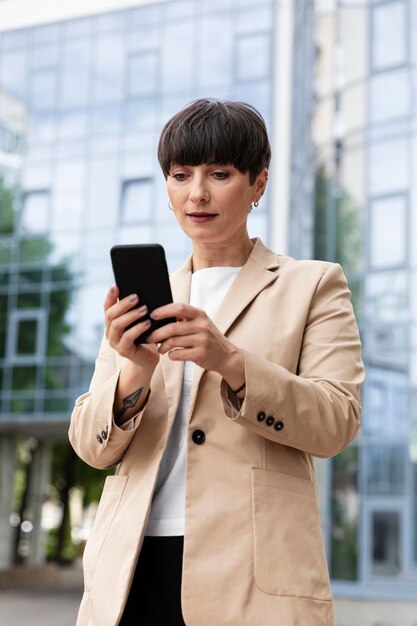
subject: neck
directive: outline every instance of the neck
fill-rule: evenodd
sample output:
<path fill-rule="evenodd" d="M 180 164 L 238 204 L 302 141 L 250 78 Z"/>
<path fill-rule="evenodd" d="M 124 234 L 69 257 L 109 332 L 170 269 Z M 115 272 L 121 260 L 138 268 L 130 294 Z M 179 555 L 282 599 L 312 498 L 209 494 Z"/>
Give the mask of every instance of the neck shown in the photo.
<path fill-rule="evenodd" d="M 229 244 L 222 246 L 215 246 L 211 247 L 193 242 L 193 250 L 192 263 L 193 271 L 211 267 L 232 266 L 240 267 L 245 264 L 253 248 L 253 243 L 248 236 L 242 243 L 242 241 L 235 245 Z"/>

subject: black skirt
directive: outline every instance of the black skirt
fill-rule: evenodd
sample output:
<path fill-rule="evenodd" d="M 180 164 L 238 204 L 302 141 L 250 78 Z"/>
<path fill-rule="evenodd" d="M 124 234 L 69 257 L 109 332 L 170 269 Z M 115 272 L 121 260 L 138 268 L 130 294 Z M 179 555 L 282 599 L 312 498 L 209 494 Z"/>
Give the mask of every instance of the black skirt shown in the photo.
<path fill-rule="evenodd" d="M 119 626 L 185 626 L 181 608 L 181 584 L 182 572 L 183 536 L 152 537 L 146 536 L 143 543 L 125 609 Z"/>

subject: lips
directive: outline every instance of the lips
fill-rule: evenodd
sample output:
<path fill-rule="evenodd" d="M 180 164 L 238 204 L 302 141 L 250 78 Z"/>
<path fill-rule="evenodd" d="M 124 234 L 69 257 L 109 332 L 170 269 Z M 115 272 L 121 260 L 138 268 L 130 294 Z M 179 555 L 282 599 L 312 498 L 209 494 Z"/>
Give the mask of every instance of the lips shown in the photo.
<path fill-rule="evenodd" d="M 217 213 L 197 212 L 193 212 L 191 213 L 187 213 L 187 217 L 192 221 L 195 223 L 205 223 L 213 220 L 218 215 Z"/>

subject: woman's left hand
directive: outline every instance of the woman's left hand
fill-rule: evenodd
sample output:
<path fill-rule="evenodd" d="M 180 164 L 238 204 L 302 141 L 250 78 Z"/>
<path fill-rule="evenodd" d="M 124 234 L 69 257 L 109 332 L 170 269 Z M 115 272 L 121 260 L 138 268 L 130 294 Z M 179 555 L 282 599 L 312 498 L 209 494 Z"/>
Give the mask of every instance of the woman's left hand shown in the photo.
<path fill-rule="evenodd" d="M 218 329 L 204 311 L 185 303 L 172 303 L 154 310 L 151 314 L 151 318 L 158 320 L 170 317 L 176 317 L 177 322 L 168 324 L 154 331 L 148 338 L 148 342 L 160 344 L 159 349 L 160 354 L 169 353 L 169 359 L 176 361 L 192 361 L 204 369 L 218 372 L 231 387 L 240 386 L 244 380 L 244 364 L 243 351 L 228 340 Z"/>

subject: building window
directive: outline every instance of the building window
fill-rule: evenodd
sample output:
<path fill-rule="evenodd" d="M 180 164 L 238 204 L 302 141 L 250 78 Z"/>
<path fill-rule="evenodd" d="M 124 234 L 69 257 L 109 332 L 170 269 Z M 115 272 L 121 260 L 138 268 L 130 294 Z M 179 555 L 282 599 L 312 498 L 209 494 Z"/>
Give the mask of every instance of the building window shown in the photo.
<path fill-rule="evenodd" d="M 407 216 L 406 197 L 402 194 L 388 197 L 375 199 L 371 201 L 370 208 L 370 222 L 371 226 L 370 239 L 370 264 L 372 269 L 393 268 L 405 265 L 407 258 Z M 389 244 L 387 241 L 387 235 L 389 232 Z"/>
<path fill-rule="evenodd" d="M 21 230 L 25 233 L 44 233 L 48 231 L 49 219 L 49 214 L 50 194 L 49 190 L 32 190 L 26 192 L 23 197 L 23 201 L 21 217 Z"/>
<path fill-rule="evenodd" d="M 407 57 L 407 29 L 406 6 L 405 2 L 401 1 L 382 3 L 372 8 L 372 31 L 371 66 L 374 71 L 378 71 L 406 63 Z"/>
<path fill-rule="evenodd" d="M 158 52 L 151 50 L 135 54 L 130 56 L 128 67 L 128 95 L 133 97 L 154 95 L 157 90 L 158 80 Z"/>
<path fill-rule="evenodd" d="M 401 138 L 390 141 L 373 142 L 370 147 L 369 154 L 370 161 L 369 166 L 369 173 L 370 177 L 369 186 L 369 191 L 372 196 L 387 194 L 398 193 L 408 188 L 409 181 L 408 176 L 408 140 Z"/>
<path fill-rule="evenodd" d="M 407 457 L 407 446 L 400 444 L 393 445 L 389 444 L 376 444 L 367 446 L 366 453 L 366 489 L 368 494 L 373 495 L 383 495 L 388 496 L 403 495 L 405 487 L 405 464 Z"/>
<path fill-rule="evenodd" d="M 243 81 L 262 79 L 269 75 L 270 69 L 270 40 L 269 35 L 259 34 L 252 35 L 239 38 L 237 44 L 237 74 L 238 80 Z"/>
<path fill-rule="evenodd" d="M 411 105 L 411 94 L 408 71 L 401 69 L 375 75 L 371 77 L 370 105 L 371 121 L 374 123 L 382 122 L 407 115 Z M 395 97 L 391 96 L 395 93 Z"/>
<path fill-rule="evenodd" d="M 28 364 L 36 362 L 43 357 L 46 337 L 47 322 L 45 310 L 40 309 L 26 309 L 11 311 L 8 321 L 8 331 L 6 357 L 7 361 L 19 364 Z"/>
<path fill-rule="evenodd" d="M 393 577 L 399 574 L 401 569 L 400 554 L 400 515 L 398 511 L 376 510 L 372 512 L 371 530 L 372 542 L 372 558 L 371 562 L 372 566 L 371 572 L 373 577 Z"/>
<path fill-rule="evenodd" d="M 31 75 L 31 82 L 30 97 L 31 107 L 36 110 L 41 110 L 54 108 L 56 104 L 56 99 L 57 93 L 56 82 L 57 74 L 55 69 L 43 69 L 38 71 L 34 71 Z"/>
<path fill-rule="evenodd" d="M 134 179 L 124 181 L 122 186 L 121 209 L 121 222 L 123 225 L 147 222 L 151 221 L 153 188 L 153 179 L 149 177 Z"/>

